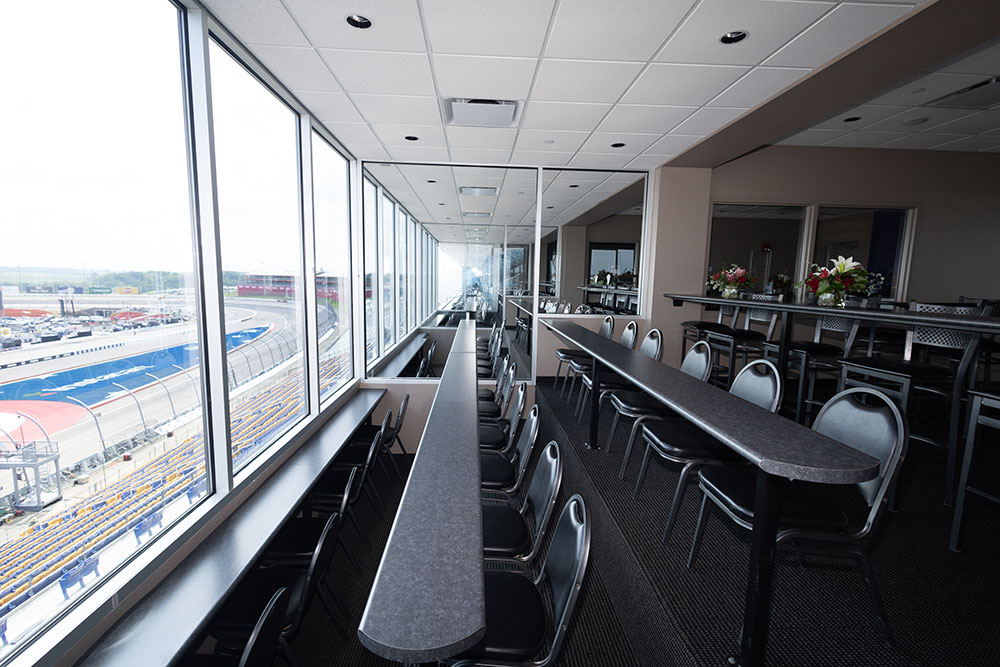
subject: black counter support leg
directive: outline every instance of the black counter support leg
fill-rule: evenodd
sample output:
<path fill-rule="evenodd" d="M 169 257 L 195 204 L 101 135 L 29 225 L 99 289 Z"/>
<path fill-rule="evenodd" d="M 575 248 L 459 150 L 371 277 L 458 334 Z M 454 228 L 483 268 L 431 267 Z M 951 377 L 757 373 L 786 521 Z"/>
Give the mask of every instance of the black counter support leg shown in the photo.
<path fill-rule="evenodd" d="M 600 449 L 598 437 L 600 410 L 600 395 L 602 363 L 595 358 L 593 364 L 593 377 L 592 390 L 590 393 L 590 417 L 588 439 L 585 445 L 588 449 Z"/>
<path fill-rule="evenodd" d="M 777 529 L 782 490 L 781 480 L 758 469 L 756 483 L 752 545 L 747 584 L 743 627 L 741 632 L 739 664 L 743 667 L 760 667 L 764 665 L 768 630 Z"/>

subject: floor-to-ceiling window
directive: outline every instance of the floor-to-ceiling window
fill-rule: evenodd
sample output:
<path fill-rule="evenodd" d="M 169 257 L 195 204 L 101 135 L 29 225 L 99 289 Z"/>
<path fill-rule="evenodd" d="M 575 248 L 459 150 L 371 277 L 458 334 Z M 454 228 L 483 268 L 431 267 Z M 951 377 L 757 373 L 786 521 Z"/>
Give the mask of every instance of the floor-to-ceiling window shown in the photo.
<path fill-rule="evenodd" d="M 394 202 L 383 194 L 379 199 L 380 207 L 380 228 L 379 241 L 381 248 L 382 270 L 382 284 L 381 288 L 382 298 L 382 335 L 383 349 L 388 347 L 394 343 L 396 338 L 395 320 L 396 316 L 395 297 L 395 207 Z"/>
<path fill-rule="evenodd" d="M 365 331 L 366 362 L 370 362 L 378 356 L 380 339 L 380 316 L 378 304 L 381 293 L 378 278 L 380 274 L 378 266 L 379 255 L 378 234 L 378 195 L 376 185 L 367 177 L 363 179 L 362 205 L 363 209 L 364 261 L 364 281 Z"/>

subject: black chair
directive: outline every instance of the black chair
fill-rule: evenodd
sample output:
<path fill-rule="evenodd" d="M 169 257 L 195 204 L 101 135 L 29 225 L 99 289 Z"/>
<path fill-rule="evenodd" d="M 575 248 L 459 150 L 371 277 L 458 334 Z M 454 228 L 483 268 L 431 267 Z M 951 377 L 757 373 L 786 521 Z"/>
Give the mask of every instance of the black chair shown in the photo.
<path fill-rule="evenodd" d="M 962 397 L 971 364 L 975 359 L 979 333 L 928 326 L 910 326 L 907 330 L 903 360 L 884 357 L 851 357 L 839 360 L 841 371 L 838 389 L 842 391 L 846 387 L 872 387 L 882 391 L 898 401 L 908 418 L 911 440 L 921 441 L 946 450 L 948 457 L 945 485 L 945 504 L 952 504 L 954 496 Z M 944 402 L 949 406 L 948 428 L 944 443 L 929 435 L 913 433 L 917 414 L 915 410 L 917 398 L 923 401 L 934 399 Z M 910 310 L 914 312 L 972 315 L 984 314 L 989 307 L 927 304 L 910 301 Z M 959 354 L 956 366 L 953 358 L 946 358 L 942 364 L 927 360 L 932 351 Z M 923 351 L 923 360 L 914 359 L 915 346 L 918 353 Z"/>
<path fill-rule="evenodd" d="M 478 400 L 478 414 L 481 420 L 482 418 L 495 419 L 504 416 L 509 406 L 510 400 L 514 390 L 517 364 L 512 362 L 509 365 L 506 371 L 502 386 L 498 387 L 499 393 L 495 395 L 494 400 Z"/>
<path fill-rule="evenodd" d="M 514 447 L 507 453 L 494 450 L 484 450 L 480 452 L 482 486 L 486 489 L 502 490 L 508 493 L 515 493 L 520 487 L 537 437 L 538 427 L 538 406 L 534 405 L 531 409 Z"/>
<path fill-rule="evenodd" d="M 400 434 L 408 407 L 409 395 L 407 392 L 401 401 L 394 425 L 386 423 L 384 427 L 371 424 L 362 425 L 356 430 L 347 446 L 367 448 L 375 434 L 382 430 L 383 436 L 382 445 L 383 449 L 382 454 L 387 457 L 400 478 L 402 478 L 391 451 L 393 445 L 397 444 L 403 454 L 408 454 L 401 439 Z"/>
<path fill-rule="evenodd" d="M 881 463 L 878 476 L 871 480 L 854 485 L 867 509 L 862 516 L 850 517 L 846 511 L 832 505 L 828 496 L 832 490 L 823 486 L 792 481 L 785 485 L 778 522 L 777 547 L 798 553 L 802 563 L 806 554 L 852 558 L 859 565 L 888 644 L 893 646 L 893 638 L 872 573 L 869 555 L 871 534 L 878 522 L 888 501 L 887 491 L 898 473 L 907 445 L 906 426 L 900 411 L 893 401 L 881 391 L 866 388 L 853 388 L 837 394 L 819 412 L 812 429 L 878 459 Z M 688 562 L 689 568 L 696 558 L 708 514 L 706 510 L 709 500 L 738 525 L 752 529 L 756 479 L 755 470 L 749 467 L 706 466 L 699 471 L 699 485 L 704 495 Z"/>
<path fill-rule="evenodd" d="M 279 643 L 280 650 L 287 663 L 294 666 L 296 662 L 288 643 L 296 634 L 310 603 L 314 597 L 319 599 L 334 627 L 346 638 L 346 634 L 336 618 L 336 613 L 328 592 L 320 583 L 329 568 L 342 520 L 340 514 L 334 513 L 327 519 L 307 567 L 263 567 L 252 570 L 240 582 L 224 603 L 209 625 L 208 634 L 215 638 L 222 648 L 245 645 L 256 621 L 255 610 L 263 607 L 277 589 L 288 588 L 289 598 L 288 607 L 283 619 Z"/>
<path fill-rule="evenodd" d="M 818 374 L 823 372 L 840 374 L 837 359 L 850 357 L 855 344 L 861 320 L 840 315 L 834 315 L 817 318 L 812 341 L 792 340 L 787 342 L 788 356 L 788 369 L 797 373 L 798 381 L 795 411 L 795 420 L 800 423 L 806 423 L 812 406 L 822 404 L 815 401 L 815 384 Z M 779 351 L 778 343 L 764 342 L 764 358 L 776 357 Z M 840 337 L 844 341 L 840 345 L 822 340 L 832 335 Z M 868 300 L 863 300 L 859 305 L 863 308 Z"/>
<path fill-rule="evenodd" d="M 432 341 L 425 359 L 426 361 L 426 376 L 434 377 L 433 369 L 432 366 L 434 357 L 436 353 L 437 343 L 436 339 Z"/>
<path fill-rule="evenodd" d="M 419 362 L 415 377 L 419 378 L 428 377 L 428 367 L 426 358 L 422 358 Z"/>
<path fill-rule="evenodd" d="M 697 470 L 705 465 L 727 463 L 743 463 L 741 458 L 695 425 L 679 419 L 668 422 L 647 423 L 643 425 L 642 434 L 646 447 L 633 495 L 638 500 L 651 452 L 664 460 L 682 465 L 662 539 L 664 544 L 669 538 L 688 484 Z M 781 378 L 775 365 L 768 360 L 756 360 L 743 367 L 730 388 L 730 393 L 753 403 L 771 412 L 776 412 L 781 402 L 783 391 Z M 618 477 L 623 477 L 625 468 L 624 463 Z"/>
<path fill-rule="evenodd" d="M 567 377 L 571 372 L 573 373 L 569 387 L 567 399 L 572 402 L 572 397 L 577 378 L 592 370 L 593 364 L 593 358 L 589 356 L 571 360 L 567 372 Z M 620 343 L 632 350 L 638 337 L 638 327 L 635 321 L 630 321 L 626 325 L 620 338 Z M 566 390 L 566 384 L 564 379 L 563 389 Z"/>
<path fill-rule="evenodd" d="M 602 407 L 606 397 L 615 390 L 628 391 L 638 391 L 634 384 L 611 371 L 604 371 L 601 376 L 600 387 L 596 388 L 599 396 L 598 409 Z M 639 347 L 639 353 L 657 361 L 661 361 L 663 348 L 662 343 L 662 331 L 654 328 L 647 333 Z M 590 392 L 596 390 L 593 386 L 593 372 L 592 368 L 581 375 L 581 389 L 576 413 L 578 420 L 582 421 L 587 403 L 586 398 Z"/>
<path fill-rule="evenodd" d="M 660 402 L 641 391 L 613 391 L 610 395 L 610 401 L 615 413 L 609 434 L 606 449 L 609 453 L 620 417 L 624 416 L 635 420 L 632 427 L 625 451 L 619 476 L 622 479 L 637 432 L 644 423 L 651 420 L 659 421 L 676 415 Z M 704 382 L 707 380 L 712 370 L 712 355 L 711 350 L 705 341 L 697 341 L 685 355 L 680 367 L 681 371 Z"/>
<path fill-rule="evenodd" d="M 241 654 L 232 656 L 223 654 L 192 654 L 185 656 L 177 663 L 179 667 L 270 667 L 277 651 L 289 600 L 288 589 L 283 587 L 277 590 L 268 602 L 253 628 L 246 645 Z"/>
<path fill-rule="evenodd" d="M 506 453 L 511 447 L 526 404 L 526 395 L 527 387 L 526 383 L 522 383 L 517 390 L 512 409 L 508 415 L 493 419 L 480 418 L 479 432 L 480 448 L 500 450 Z"/>
<path fill-rule="evenodd" d="M 310 497 L 317 497 L 335 495 L 341 493 L 348 475 L 351 469 L 357 467 L 361 469 L 360 477 L 357 483 L 358 493 L 364 493 L 375 510 L 381 516 L 384 511 L 384 506 L 375 489 L 371 477 L 372 469 L 379 454 L 382 449 L 383 429 L 373 436 L 367 450 L 360 450 L 356 448 L 344 448 L 336 456 L 330 467 L 316 483 Z M 391 411 L 387 411 L 382 423 L 383 428 L 387 428 L 391 418 Z M 359 456 L 359 451 L 364 453 L 363 460 Z"/>
<path fill-rule="evenodd" d="M 777 311 L 761 308 L 756 308 L 749 304 L 745 307 L 744 325 L 742 329 L 733 328 L 729 331 L 705 331 L 705 338 L 713 349 L 716 359 L 716 369 L 720 378 L 719 384 L 728 388 L 734 378 L 737 356 L 742 356 L 742 365 L 746 365 L 750 354 L 763 354 L 763 343 L 772 338 L 778 315 Z M 780 302 L 784 295 L 770 295 L 753 293 L 749 295 L 750 301 L 767 302 Z M 750 328 L 753 323 L 766 325 L 766 333 Z M 727 363 L 723 365 L 721 359 L 722 355 L 726 355 Z M 720 379 L 724 375 L 725 381 Z"/>
<path fill-rule="evenodd" d="M 729 333 L 733 331 L 739 314 L 739 305 L 719 307 L 716 322 L 697 320 L 682 321 L 681 352 L 681 359 L 686 355 L 688 342 L 693 344 L 704 339 L 707 332 L 712 331 L 723 333 Z M 731 325 L 725 325 L 724 320 L 727 316 L 731 317 Z"/>
<path fill-rule="evenodd" d="M 537 667 L 547 667 L 556 663 L 569 625 L 587 566 L 591 531 L 583 498 L 577 494 L 569 499 L 560 516 L 539 575 L 534 581 L 517 572 L 491 570 L 485 571 L 484 586 L 486 609 L 486 631 L 482 640 L 471 648 L 442 663 L 456 667 L 471 667 L 477 665 L 518 665 Z M 532 660 L 542 650 L 549 626 L 554 629 L 552 643 L 545 657 L 537 661 Z M 541 589 L 547 581 L 551 592 L 552 617 L 548 618 Z"/>
<path fill-rule="evenodd" d="M 379 428 L 373 430 L 371 424 L 360 427 L 347 445 L 338 452 L 331 467 L 344 469 L 365 466 L 368 460 L 368 451 L 370 447 L 375 446 L 375 458 L 387 479 L 391 480 L 385 460 L 388 457 L 398 479 L 403 479 L 390 450 L 394 440 L 390 434 L 390 426 L 392 414 L 391 410 L 386 413 Z M 408 403 L 408 398 L 404 397 L 403 407 Z M 364 428 L 364 433 L 359 432 Z"/>
<path fill-rule="evenodd" d="M 589 362 L 591 358 L 589 354 L 581 350 L 572 348 L 559 348 L 555 351 L 559 362 L 553 387 L 557 387 L 561 376 L 563 364 L 567 363 L 566 378 L 563 378 L 564 384 L 568 378 L 570 369 L 568 364 L 573 360 L 581 359 Z M 614 329 L 614 319 L 611 315 L 607 315 L 604 319 L 598 333 L 607 338 L 612 338 Z"/>
<path fill-rule="evenodd" d="M 480 401 L 496 401 L 496 395 L 501 391 L 503 382 L 504 382 L 507 369 L 510 362 L 509 354 L 503 356 L 501 363 L 499 367 L 499 371 L 496 375 L 494 389 L 484 388 L 479 388 L 477 396 Z"/>
<path fill-rule="evenodd" d="M 366 534 L 362 531 L 353 509 L 361 495 L 365 468 L 352 468 L 350 469 L 332 469 L 327 471 L 314 487 L 301 506 L 301 514 L 305 517 L 326 516 L 335 512 L 339 512 L 348 518 L 367 547 L 371 547 Z M 361 570 L 353 556 L 345 545 L 345 550 L 355 568 Z"/>
<path fill-rule="evenodd" d="M 971 493 L 996 503 L 1000 503 L 1000 496 L 969 484 L 970 471 L 973 463 L 977 430 L 980 425 L 1000 431 L 1000 383 L 981 386 L 969 392 L 971 400 L 968 423 L 968 431 L 965 443 L 965 451 L 953 516 L 949 548 L 953 551 L 958 551 L 960 533 L 967 493 Z M 983 414 L 983 408 L 988 409 L 988 414 Z"/>
<path fill-rule="evenodd" d="M 563 465 L 558 443 L 553 439 L 542 451 L 536 464 L 522 506 L 517 510 L 510 502 L 492 503 L 484 502 L 482 509 L 484 555 L 488 558 L 507 558 L 529 563 L 536 557 L 542 545 L 547 525 L 554 509 L 561 482 Z"/>

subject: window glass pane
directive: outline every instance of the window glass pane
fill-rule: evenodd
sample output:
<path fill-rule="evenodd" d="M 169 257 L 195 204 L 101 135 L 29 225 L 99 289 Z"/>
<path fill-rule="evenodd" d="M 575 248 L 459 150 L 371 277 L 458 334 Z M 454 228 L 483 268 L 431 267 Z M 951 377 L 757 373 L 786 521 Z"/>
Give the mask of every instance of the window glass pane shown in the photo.
<path fill-rule="evenodd" d="M 408 237 L 409 241 L 408 248 L 409 255 L 408 268 L 408 274 L 409 296 L 410 305 L 408 311 L 408 322 L 410 330 L 416 326 L 417 312 L 419 307 L 418 288 L 416 281 L 417 261 L 418 254 L 416 249 L 418 242 L 416 220 L 410 219 L 408 230 Z"/>
<path fill-rule="evenodd" d="M 400 340 L 407 332 L 408 299 L 407 288 L 407 262 L 408 256 L 407 251 L 408 239 L 407 235 L 408 227 L 408 218 L 401 207 L 397 207 L 397 274 L 396 279 L 397 283 L 398 327 L 398 336 Z"/>
<path fill-rule="evenodd" d="M 830 260 L 839 256 L 850 257 L 862 263 L 869 272 L 881 274 L 883 280 L 877 294 L 888 298 L 894 296 L 907 210 L 903 209 L 885 209 L 830 207 L 819 207 L 813 258 L 813 262 L 821 266 L 830 267 Z M 878 287 L 877 281 L 869 281 L 873 290 Z"/>
<path fill-rule="evenodd" d="M 243 467 L 253 456 L 284 433 L 307 412 L 301 341 L 303 327 L 302 283 L 296 115 L 215 42 L 211 42 L 210 55 L 221 250 L 225 289 L 226 329 L 230 383 L 230 407 L 234 471 Z"/>
<path fill-rule="evenodd" d="M 321 399 L 335 391 L 353 377 L 351 325 L 351 295 L 350 276 L 351 256 L 350 213 L 348 192 L 349 180 L 349 162 L 314 131 L 312 143 L 317 305 L 317 319 L 319 343 L 320 394 Z"/>
<path fill-rule="evenodd" d="M 394 291 L 395 252 L 394 245 L 395 210 L 394 203 L 383 195 L 380 200 L 381 204 L 381 217 L 380 238 L 382 261 L 382 315 L 383 349 L 394 343 L 395 339 L 395 314 Z"/>
<path fill-rule="evenodd" d="M 365 315 L 366 361 L 370 362 L 378 356 L 379 333 L 379 321 L 377 305 L 378 295 L 376 280 L 378 273 L 378 243 L 377 188 L 367 177 L 363 182 L 363 194 L 364 252 L 365 276 Z"/>
<path fill-rule="evenodd" d="M 793 286 L 800 232 L 805 213 L 805 207 L 789 206 L 751 205 L 726 203 L 714 205 L 709 256 L 709 276 L 734 264 L 749 270 L 755 280 L 741 290 L 785 295 L 790 298 Z"/>
<path fill-rule="evenodd" d="M 4 236 L 0 248 L 0 321 L 3 367 L 0 371 L 0 598 L 5 638 L 0 647 L 0 661 L 75 603 L 206 496 L 206 446 L 202 438 L 201 352 L 198 333 L 177 9 L 167 2 L 113 1 L 101 5 L 55 0 L 43 3 L 6 3 L 0 29 L 0 55 L 7 94 L 0 108 L 0 218 Z M 45 44 L 27 27 L 44 25 Z"/>

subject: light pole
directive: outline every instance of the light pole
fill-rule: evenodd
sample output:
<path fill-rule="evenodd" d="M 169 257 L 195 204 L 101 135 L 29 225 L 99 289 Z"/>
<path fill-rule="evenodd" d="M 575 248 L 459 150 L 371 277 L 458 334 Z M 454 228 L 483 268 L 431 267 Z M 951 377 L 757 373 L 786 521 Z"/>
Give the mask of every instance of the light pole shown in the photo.
<path fill-rule="evenodd" d="M 40 423 L 29 415 L 19 411 L 16 411 L 16 414 L 23 417 L 27 419 L 36 425 L 46 439 L 47 444 L 51 445 L 52 443 L 50 437 Z"/>
<path fill-rule="evenodd" d="M 200 407 L 201 401 L 200 388 L 186 369 L 176 364 L 172 364 L 172 368 L 173 367 L 179 370 L 186 375 L 187 378 L 189 379 L 193 386 L 196 398 Z"/>
<path fill-rule="evenodd" d="M 277 364 L 275 360 L 273 349 L 270 343 L 267 339 L 261 339 L 267 349 L 268 349 L 272 364 L 272 368 L 276 366 Z"/>
<path fill-rule="evenodd" d="M 102 449 L 102 455 L 105 465 L 108 461 L 108 458 L 105 440 L 96 413 L 87 405 L 78 399 L 67 395 L 66 398 L 84 407 L 93 419 L 98 433 Z M 101 468 L 104 479 L 105 485 L 107 485 L 106 467 L 102 464 Z"/>
<path fill-rule="evenodd" d="M 176 419 L 177 415 L 175 407 L 169 390 L 166 385 L 161 379 L 150 373 L 146 372 L 144 374 L 159 383 L 165 390 L 172 413 L 173 418 Z"/>
<path fill-rule="evenodd" d="M 111 385 L 119 388 L 124 390 L 132 397 L 136 404 L 143 427 L 144 432 L 148 430 L 141 407 L 140 403 L 138 399 L 132 391 L 126 387 L 120 384 L 115 382 L 110 382 Z"/>

